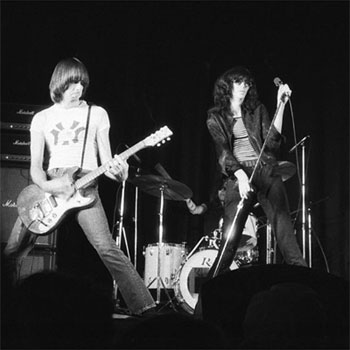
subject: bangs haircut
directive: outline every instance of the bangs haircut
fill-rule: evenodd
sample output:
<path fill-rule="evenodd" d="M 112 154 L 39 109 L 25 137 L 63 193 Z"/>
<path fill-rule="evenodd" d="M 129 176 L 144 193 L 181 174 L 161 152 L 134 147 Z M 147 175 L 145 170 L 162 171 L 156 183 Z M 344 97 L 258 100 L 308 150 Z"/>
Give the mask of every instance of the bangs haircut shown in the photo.
<path fill-rule="evenodd" d="M 214 85 L 214 91 L 213 93 L 215 106 L 227 113 L 230 111 L 230 100 L 232 97 L 233 82 L 237 83 L 244 82 L 249 85 L 249 89 L 246 96 L 242 106 L 247 109 L 251 111 L 255 109 L 258 104 L 260 104 L 258 99 L 258 95 L 254 78 L 251 72 L 246 68 L 242 66 L 237 66 L 222 74 L 217 80 Z"/>
<path fill-rule="evenodd" d="M 234 68 L 226 73 L 227 75 L 227 79 L 232 81 L 233 82 L 239 83 L 243 82 L 247 84 L 251 87 L 254 83 L 254 79 L 252 76 L 252 75 L 248 69 L 239 66 L 239 67 Z"/>
<path fill-rule="evenodd" d="M 63 94 L 68 88 L 70 84 L 77 83 L 81 82 L 83 89 L 82 98 L 86 92 L 89 85 L 89 77 L 88 72 L 85 66 L 81 61 L 76 58 L 69 58 L 61 61 L 57 64 L 52 75 L 49 86 L 51 100 L 55 103 L 61 102 L 63 98 Z"/>

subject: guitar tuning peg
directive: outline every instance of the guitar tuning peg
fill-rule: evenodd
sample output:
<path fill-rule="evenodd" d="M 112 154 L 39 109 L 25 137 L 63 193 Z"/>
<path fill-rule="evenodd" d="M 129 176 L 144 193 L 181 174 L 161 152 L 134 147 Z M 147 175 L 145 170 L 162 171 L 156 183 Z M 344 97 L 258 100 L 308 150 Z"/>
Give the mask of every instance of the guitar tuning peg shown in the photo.
<path fill-rule="evenodd" d="M 159 147 L 162 145 L 159 143 L 158 142 L 156 146 Z"/>
<path fill-rule="evenodd" d="M 170 141 L 172 139 L 169 137 L 165 140 Z"/>
<path fill-rule="evenodd" d="M 163 145 L 165 142 L 165 140 L 162 140 Z"/>

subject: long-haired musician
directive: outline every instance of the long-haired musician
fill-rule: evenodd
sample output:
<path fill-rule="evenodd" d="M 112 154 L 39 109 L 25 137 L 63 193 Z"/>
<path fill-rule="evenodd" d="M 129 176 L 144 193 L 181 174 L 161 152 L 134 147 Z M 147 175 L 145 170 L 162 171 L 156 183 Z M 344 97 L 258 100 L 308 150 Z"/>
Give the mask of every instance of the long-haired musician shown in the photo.
<path fill-rule="evenodd" d="M 208 276 L 212 276 L 214 269 L 218 270 L 218 258 L 220 261 L 218 274 L 228 270 L 237 248 L 234 242 L 239 242 L 237 238 L 227 237 L 234 219 L 238 205 L 242 198 L 254 196 L 261 205 L 271 225 L 279 247 L 284 259 L 287 264 L 307 266 L 295 237 L 289 211 L 289 206 L 285 188 L 281 176 L 275 173 L 277 162 L 276 156 L 280 146 L 284 109 L 291 91 L 287 84 L 280 84 L 277 94 L 277 102 L 278 110 L 272 126 L 266 107 L 259 101 L 255 80 L 250 71 L 246 67 L 238 66 L 227 71 L 216 80 L 214 87 L 214 106 L 208 111 L 207 126 L 214 143 L 218 162 L 222 173 L 227 178 L 224 211 L 223 235 L 218 256 L 212 266 Z M 256 169 L 252 182 L 249 180 L 256 165 Z M 264 142 L 266 143 L 261 155 L 260 155 Z"/>
<path fill-rule="evenodd" d="M 117 155 L 111 163 L 112 157 L 109 138 L 110 121 L 105 109 L 96 105 L 89 106 L 83 98 L 89 85 L 89 74 L 84 64 L 78 58 L 69 58 L 60 61 L 56 66 L 52 74 L 49 86 L 50 96 L 53 104 L 35 115 L 31 124 L 31 164 L 30 171 L 33 182 L 42 191 L 55 196 L 57 200 L 62 199 L 69 201 L 76 192 L 75 183 L 68 174 L 71 167 L 78 167 L 82 169 L 80 176 L 89 173 L 97 168 L 99 159 L 101 163 L 109 164 L 105 175 L 119 182 L 128 179 L 128 163 Z M 118 247 L 112 237 L 106 215 L 99 196 L 97 182 L 93 181 L 83 188 L 84 195 L 95 197 L 95 202 L 89 207 L 77 210 L 74 215 L 90 243 L 95 249 L 118 286 L 126 304 L 132 314 L 139 315 L 155 307 L 155 302 L 140 276 L 130 261 Z M 36 236 L 29 231 L 31 227 L 27 227 L 18 218 L 12 231 L 4 252 L 8 258 L 17 263 L 26 256 L 34 245 Z M 49 152 L 49 161 L 47 171 L 43 167 L 45 147 Z"/>

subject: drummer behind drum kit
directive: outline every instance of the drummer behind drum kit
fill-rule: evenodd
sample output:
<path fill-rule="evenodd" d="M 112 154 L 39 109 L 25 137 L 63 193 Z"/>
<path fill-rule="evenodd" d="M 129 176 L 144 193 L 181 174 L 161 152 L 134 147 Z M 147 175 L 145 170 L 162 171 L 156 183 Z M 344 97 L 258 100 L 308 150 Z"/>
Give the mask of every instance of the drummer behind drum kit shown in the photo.
<path fill-rule="evenodd" d="M 145 262 L 144 281 L 148 289 L 157 289 L 157 296 L 156 303 L 160 304 L 160 295 L 162 288 L 173 306 L 172 299 L 167 290 L 173 290 L 178 304 L 187 312 L 192 314 L 198 299 L 198 295 L 200 286 L 206 276 L 218 253 L 222 235 L 222 219 L 219 223 L 219 227 L 208 236 L 203 236 L 189 254 L 185 243 L 179 244 L 163 242 L 163 221 L 164 199 L 182 201 L 192 197 L 192 191 L 185 185 L 167 176 L 164 177 L 155 175 L 142 175 L 130 180 L 129 181 L 140 188 L 144 192 L 160 198 L 159 221 L 159 242 L 150 244 L 144 249 Z M 241 241 L 234 260 L 231 265 L 231 270 L 238 269 L 240 266 L 249 264 L 258 260 L 257 239 L 257 220 L 254 215 L 249 215 L 243 233 Z"/>

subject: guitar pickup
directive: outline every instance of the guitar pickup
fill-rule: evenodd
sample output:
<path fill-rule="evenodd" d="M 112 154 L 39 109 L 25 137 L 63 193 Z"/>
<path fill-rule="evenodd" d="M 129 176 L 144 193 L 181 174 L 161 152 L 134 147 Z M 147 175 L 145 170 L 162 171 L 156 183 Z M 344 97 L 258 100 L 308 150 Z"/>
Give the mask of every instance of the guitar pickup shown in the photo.
<path fill-rule="evenodd" d="M 57 207 L 57 202 L 54 196 L 51 195 L 49 198 L 50 203 L 52 207 Z"/>

